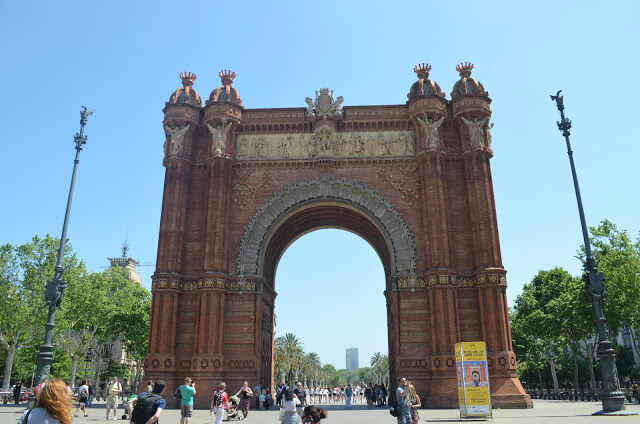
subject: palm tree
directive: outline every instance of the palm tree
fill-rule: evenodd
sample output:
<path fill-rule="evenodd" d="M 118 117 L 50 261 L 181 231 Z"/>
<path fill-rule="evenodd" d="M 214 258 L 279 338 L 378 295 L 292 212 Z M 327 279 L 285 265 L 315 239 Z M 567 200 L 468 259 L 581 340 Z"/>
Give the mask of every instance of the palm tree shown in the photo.
<path fill-rule="evenodd" d="M 302 369 L 304 353 L 302 342 L 292 333 L 286 333 L 285 335 L 275 339 L 274 348 L 274 366 L 276 375 L 280 378 L 286 378 L 291 384 L 298 376 Z"/>
<path fill-rule="evenodd" d="M 373 369 L 374 374 L 376 377 L 377 383 L 385 383 L 388 387 L 389 383 L 389 362 L 388 355 L 384 355 L 379 352 L 375 352 L 370 359 L 370 363 Z"/>

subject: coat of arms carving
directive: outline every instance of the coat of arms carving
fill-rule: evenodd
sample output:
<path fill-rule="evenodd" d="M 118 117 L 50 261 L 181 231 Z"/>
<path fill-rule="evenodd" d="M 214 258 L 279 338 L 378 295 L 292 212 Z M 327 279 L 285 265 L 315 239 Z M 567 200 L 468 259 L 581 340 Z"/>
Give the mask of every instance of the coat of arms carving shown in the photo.
<path fill-rule="evenodd" d="M 308 97 L 304 100 L 308 104 L 306 115 L 309 118 L 320 118 L 324 119 L 331 118 L 337 118 L 339 119 L 343 117 L 343 113 L 342 104 L 344 100 L 343 96 L 338 96 L 334 101 L 333 91 L 328 88 L 322 88 L 318 91 L 316 91 L 316 96 L 315 101 Z"/>

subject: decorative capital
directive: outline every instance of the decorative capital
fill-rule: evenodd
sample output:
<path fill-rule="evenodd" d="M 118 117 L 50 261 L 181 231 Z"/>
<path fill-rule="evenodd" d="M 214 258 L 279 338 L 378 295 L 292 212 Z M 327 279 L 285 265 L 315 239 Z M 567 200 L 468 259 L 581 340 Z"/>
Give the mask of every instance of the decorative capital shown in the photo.
<path fill-rule="evenodd" d="M 473 63 L 467 62 L 462 62 L 456 66 L 456 71 L 458 71 L 461 78 L 468 78 L 471 76 L 471 72 L 474 67 Z"/>
<path fill-rule="evenodd" d="M 197 78 L 196 74 L 191 72 L 186 71 L 179 74 L 182 81 L 183 86 L 185 87 L 189 87 L 193 86 L 194 82 Z"/>
<path fill-rule="evenodd" d="M 419 79 L 428 79 L 429 74 L 432 68 L 432 66 L 427 63 L 421 63 L 423 64 L 419 64 L 414 67 L 414 71 L 417 75 Z"/>
<path fill-rule="evenodd" d="M 225 85 L 232 85 L 233 81 L 236 77 L 236 73 L 229 70 L 221 70 L 218 75 L 221 79 L 222 84 Z"/>

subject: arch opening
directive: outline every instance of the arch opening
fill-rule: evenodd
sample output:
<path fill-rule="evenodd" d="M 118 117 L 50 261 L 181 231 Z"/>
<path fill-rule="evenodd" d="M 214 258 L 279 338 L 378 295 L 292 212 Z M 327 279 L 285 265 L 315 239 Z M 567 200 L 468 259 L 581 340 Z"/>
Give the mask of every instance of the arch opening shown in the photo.
<path fill-rule="evenodd" d="M 302 334 L 308 334 L 301 340 L 306 344 L 310 336 L 309 329 L 322 328 L 337 339 L 344 340 L 343 333 L 360 328 L 372 328 L 352 317 L 354 311 L 361 311 L 369 306 L 370 313 L 376 315 L 376 320 L 370 324 L 375 326 L 376 331 L 383 334 L 383 341 L 377 340 L 377 352 L 388 353 L 389 364 L 393 364 L 392 331 L 389 325 L 391 312 L 385 296 L 391 288 L 393 260 L 390 242 L 373 217 L 360 209 L 346 203 L 333 200 L 311 202 L 301 205 L 278 220 L 267 233 L 261 263 L 264 287 L 262 305 L 269 316 L 274 317 L 273 330 L 264 332 L 262 346 L 269 349 L 262 354 L 264 380 L 276 385 L 281 377 L 276 371 L 274 360 L 275 338 L 288 332 L 282 328 L 299 328 Z M 320 262 L 327 266 L 327 262 L 321 259 L 317 261 L 309 254 L 315 250 L 300 239 L 313 238 L 321 230 L 328 229 L 340 230 L 332 233 L 350 232 L 358 237 L 350 237 L 359 241 L 362 250 L 368 250 L 367 254 L 371 256 L 371 249 L 377 257 L 372 261 L 377 262 L 378 275 L 365 277 L 360 274 L 361 281 L 353 281 L 353 286 L 366 289 L 360 295 L 360 299 L 354 297 L 350 299 L 355 309 L 344 306 L 343 295 L 353 296 L 355 291 L 346 288 L 347 280 L 332 278 L 318 286 L 300 273 L 300 282 L 295 290 L 300 299 L 299 312 L 311 318 L 316 316 L 322 319 L 324 311 L 321 305 L 330 302 L 332 313 L 344 314 L 345 322 L 356 324 L 343 326 L 329 320 L 321 325 L 304 320 L 303 324 L 296 327 L 284 324 L 285 317 L 293 314 L 278 313 L 278 309 L 283 295 L 289 297 L 289 302 L 284 305 L 291 305 L 289 293 L 292 289 L 291 283 L 279 288 L 276 284 L 278 269 L 281 261 L 291 247 L 295 251 L 299 240 L 305 247 L 305 255 L 299 259 L 313 269 L 314 262 Z M 370 356 L 374 351 L 363 347 L 360 366 L 368 366 Z M 349 252 L 344 252 L 344 257 L 338 258 L 331 253 L 326 254 L 342 263 L 343 270 L 348 260 L 356 258 Z M 328 361 L 321 353 L 320 358 L 324 363 L 331 363 L 338 369 L 343 369 L 347 365 Z M 338 343 L 333 346 L 334 358 L 340 354 L 334 350 L 354 346 L 341 346 L 345 343 L 334 340 Z M 304 299 L 314 298 L 312 310 L 306 309 Z M 332 299 L 322 297 L 321 291 L 331 292 Z M 352 270 L 362 270 L 362 264 L 353 263 Z M 304 379 L 310 384 L 315 382 Z M 377 301 L 370 302 L 375 297 Z"/>

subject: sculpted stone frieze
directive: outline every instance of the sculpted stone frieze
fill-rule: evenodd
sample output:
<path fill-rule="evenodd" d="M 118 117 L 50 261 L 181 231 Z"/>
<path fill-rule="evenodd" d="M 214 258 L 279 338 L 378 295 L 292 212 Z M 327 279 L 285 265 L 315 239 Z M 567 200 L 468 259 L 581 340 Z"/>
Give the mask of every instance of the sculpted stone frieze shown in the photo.
<path fill-rule="evenodd" d="M 414 154 L 414 136 L 412 131 L 381 131 L 359 132 L 336 132 L 327 128 L 323 128 L 313 133 L 245 135 L 238 137 L 237 160 L 244 160 L 312 159 L 317 158 L 348 158 L 409 156 Z"/>

